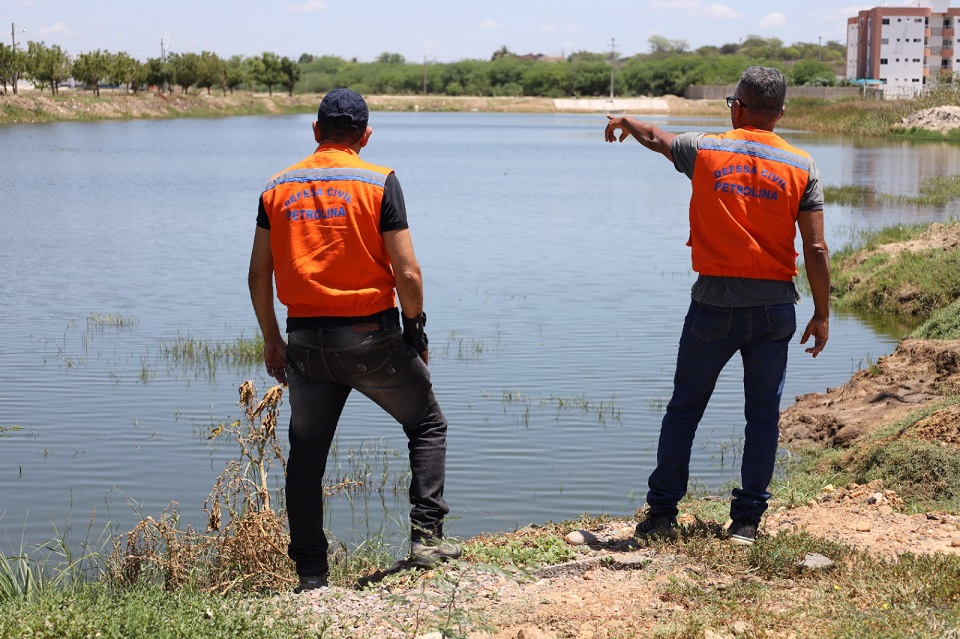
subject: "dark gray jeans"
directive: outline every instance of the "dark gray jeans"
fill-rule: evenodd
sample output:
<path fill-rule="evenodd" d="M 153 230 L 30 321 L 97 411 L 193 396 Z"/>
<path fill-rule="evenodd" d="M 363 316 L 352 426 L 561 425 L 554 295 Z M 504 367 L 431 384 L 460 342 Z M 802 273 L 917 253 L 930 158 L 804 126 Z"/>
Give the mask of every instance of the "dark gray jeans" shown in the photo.
<path fill-rule="evenodd" d="M 325 318 L 321 329 L 291 331 L 288 336 L 286 376 L 288 381 L 291 416 L 289 430 L 290 446 L 285 491 L 291 538 L 288 553 L 301 576 L 326 574 L 328 542 L 323 530 L 323 477 L 329 452 L 338 422 L 349 393 L 355 389 L 374 401 L 401 424 L 407 437 L 412 477 L 409 492 L 411 507 L 410 520 L 413 539 L 442 535 L 442 521 L 448 510 L 444 495 L 447 422 L 435 398 L 427 367 L 412 348 L 402 338 L 398 312 L 394 309 L 369 318 Z"/>

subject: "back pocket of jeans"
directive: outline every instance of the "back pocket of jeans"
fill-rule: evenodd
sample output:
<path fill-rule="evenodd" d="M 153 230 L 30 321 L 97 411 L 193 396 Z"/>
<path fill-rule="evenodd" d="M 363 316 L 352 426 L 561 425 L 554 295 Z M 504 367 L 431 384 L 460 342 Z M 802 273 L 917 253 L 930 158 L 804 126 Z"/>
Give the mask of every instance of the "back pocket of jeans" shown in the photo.
<path fill-rule="evenodd" d="M 796 310 L 794 304 L 779 304 L 768 306 L 766 309 L 769 329 L 772 339 L 776 340 L 791 339 L 796 330 Z"/>
<path fill-rule="evenodd" d="M 394 359 L 392 346 L 388 341 L 365 349 L 355 351 L 339 352 L 334 355 L 347 372 L 355 377 L 382 376 L 386 378 L 391 378 L 397 375 L 398 367 Z"/>
<path fill-rule="evenodd" d="M 703 341 L 710 342 L 717 341 L 727 338 L 730 334 L 732 323 L 733 309 L 717 307 L 699 303 L 695 312 L 691 329 L 694 336 Z"/>
<path fill-rule="evenodd" d="M 303 374 L 307 376 L 311 376 L 310 358 L 310 354 L 309 350 L 289 343 L 286 350 L 286 363 L 291 367 Z"/>

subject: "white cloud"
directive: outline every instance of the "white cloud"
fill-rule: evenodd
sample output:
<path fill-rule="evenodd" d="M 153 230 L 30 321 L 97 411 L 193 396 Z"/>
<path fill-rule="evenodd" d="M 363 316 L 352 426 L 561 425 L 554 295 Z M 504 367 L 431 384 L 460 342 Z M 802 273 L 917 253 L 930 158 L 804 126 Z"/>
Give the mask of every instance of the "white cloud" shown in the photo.
<path fill-rule="evenodd" d="M 502 24 L 494 20 L 485 20 L 480 24 L 480 28 L 485 29 L 498 29 L 502 28 Z"/>
<path fill-rule="evenodd" d="M 710 18 L 725 19 L 734 19 L 744 17 L 737 10 L 725 5 L 713 3 L 704 6 L 700 9 Z"/>
<path fill-rule="evenodd" d="M 68 27 L 66 22 L 61 21 L 56 23 L 53 25 L 41 28 L 35 31 L 35 35 L 42 36 L 52 35 L 61 36 L 71 36 L 76 35 L 74 31 Z"/>
<path fill-rule="evenodd" d="M 862 10 L 866 10 L 880 5 L 850 5 L 843 7 L 838 7 L 829 11 L 812 11 L 807 13 L 807 17 L 819 21 L 833 24 L 839 22 L 845 25 L 848 18 L 854 17 Z"/>
<path fill-rule="evenodd" d="M 683 11 L 686 15 L 699 18 L 726 19 L 736 19 L 744 16 L 730 6 L 718 3 L 706 3 L 699 0 L 654 0 L 648 4 L 648 8 L 656 10 L 675 11 Z"/>
<path fill-rule="evenodd" d="M 299 4 L 291 4 L 286 6 L 286 11 L 292 13 L 309 13 L 326 10 L 327 8 L 327 3 L 322 0 L 308 0 L 310 1 Z"/>
<path fill-rule="evenodd" d="M 776 12 L 766 15 L 757 25 L 765 29 L 774 29 L 781 28 L 787 25 L 787 18 L 783 13 Z"/>

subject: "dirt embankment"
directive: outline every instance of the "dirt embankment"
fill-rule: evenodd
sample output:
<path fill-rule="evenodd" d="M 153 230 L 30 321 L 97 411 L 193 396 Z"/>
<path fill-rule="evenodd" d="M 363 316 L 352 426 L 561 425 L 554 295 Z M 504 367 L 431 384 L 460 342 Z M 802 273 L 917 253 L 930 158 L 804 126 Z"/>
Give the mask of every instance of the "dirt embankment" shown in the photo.
<path fill-rule="evenodd" d="M 0 123 L 26 123 L 51 121 L 191 117 L 225 117 L 235 115 L 294 113 L 309 113 L 315 110 L 321 96 L 317 94 L 302 94 L 234 92 L 230 93 L 196 91 L 186 94 L 179 92 L 160 94 L 154 91 L 129 94 L 124 91 L 102 90 L 99 98 L 88 91 L 62 89 L 57 97 L 34 90 L 23 90 L 18 94 L 0 95 Z M 552 113 L 564 111 L 585 112 L 627 111 L 637 113 L 650 112 L 680 114 L 721 114 L 722 101 L 688 100 L 674 96 L 659 98 L 621 99 L 617 101 L 585 100 L 558 100 L 540 97 L 499 97 L 411 95 L 369 95 L 366 99 L 372 111 L 383 111 Z"/>

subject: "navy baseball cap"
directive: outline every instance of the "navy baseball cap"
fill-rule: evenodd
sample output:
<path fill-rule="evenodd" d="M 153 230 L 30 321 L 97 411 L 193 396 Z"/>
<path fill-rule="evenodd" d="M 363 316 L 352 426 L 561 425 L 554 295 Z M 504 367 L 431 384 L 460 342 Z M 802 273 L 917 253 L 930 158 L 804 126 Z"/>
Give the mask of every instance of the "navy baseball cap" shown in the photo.
<path fill-rule="evenodd" d="M 362 96 L 352 90 L 344 88 L 340 88 L 329 91 L 323 98 L 319 106 L 317 120 L 321 127 L 362 131 L 366 129 L 369 117 L 368 107 Z"/>

